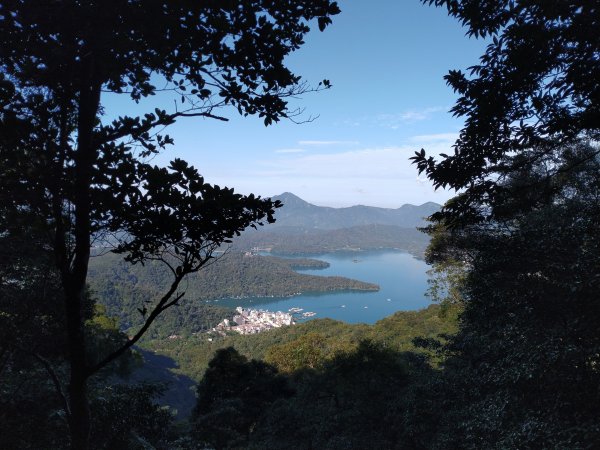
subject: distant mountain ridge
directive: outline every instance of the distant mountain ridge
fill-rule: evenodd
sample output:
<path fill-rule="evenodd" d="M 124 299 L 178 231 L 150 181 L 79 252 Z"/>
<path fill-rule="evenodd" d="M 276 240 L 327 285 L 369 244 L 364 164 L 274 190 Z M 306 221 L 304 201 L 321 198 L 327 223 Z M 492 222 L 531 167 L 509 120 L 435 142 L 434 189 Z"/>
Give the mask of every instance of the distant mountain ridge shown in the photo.
<path fill-rule="evenodd" d="M 428 202 L 421 205 L 406 204 L 396 209 L 359 205 L 342 208 L 323 207 L 312 204 L 289 192 L 270 198 L 281 202 L 285 205 L 278 209 L 275 215 L 276 223 L 269 227 L 298 227 L 308 229 L 320 229 L 329 230 L 369 225 L 390 225 L 405 228 L 414 228 L 426 225 L 426 218 L 440 209 L 442 205 L 432 202 Z"/>

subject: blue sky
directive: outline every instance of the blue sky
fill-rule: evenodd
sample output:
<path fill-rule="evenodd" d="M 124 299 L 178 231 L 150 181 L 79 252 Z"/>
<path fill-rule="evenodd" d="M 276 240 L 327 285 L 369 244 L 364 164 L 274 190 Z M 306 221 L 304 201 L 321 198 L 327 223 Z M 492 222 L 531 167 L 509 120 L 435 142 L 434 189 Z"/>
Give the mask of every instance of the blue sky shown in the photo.
<path fill-rule="evenodd" d="M 231 119 L 225 123 L 208 119 L 191 118 L 180 121 L 166 131 L 175 139 L 175 146 L 157 158 L 157 164 L 165 164 L 175 156 L 185 159 L 198 168 L 208 182 L 231 187 L 242 193 L 253 192 L 266 197 L 289 191 L 314 204 L 339 207 L 360 204 L 394 208 L 406 203 L 420 204 L 429 201 L 443 202 L 451 196 L 452 192 L 434 191 L 427 179 L 417 177 L 417 172 L 407 159 L 420 147 L 434 153 L 448 152 L 463 122 L 447 113 L 457 97 L 442 79 L 449 69 L 463 69 L 476 63 L 486 43 L 465 37 L 464 28 L 443 9 L 423 5 L 417 0 L 356 0 L 339 2 L 342 12 L 322 34 L 315 28 L 306 38 L 306 44 L 289 58 L 289 66 L 313 86 L 326 77 L 334 86 L 329 90 L 305 95 L 293 105 L 305 108 L 304 118 L 319 116 L 310 123 L 295 124 L 285 120 L 266 128 L 258 117 L 241 118 L 234 109 L 218 111 Z M 108 114 L 132 114 L 137 110 L 130 101 L 108 97 L 103 99 Z"/>

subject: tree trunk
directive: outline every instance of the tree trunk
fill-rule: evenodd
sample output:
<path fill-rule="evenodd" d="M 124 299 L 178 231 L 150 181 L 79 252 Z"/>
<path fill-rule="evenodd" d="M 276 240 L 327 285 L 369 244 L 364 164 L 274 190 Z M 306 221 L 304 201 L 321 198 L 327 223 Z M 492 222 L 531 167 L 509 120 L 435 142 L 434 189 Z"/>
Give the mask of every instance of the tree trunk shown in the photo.
<path fill-rule="evenodd" d="M 73 364 L 72 360 L 71 369 L 71 377 L 69 387 L 69 401 L 70 411 L 69 424 L 71 440 L 71 448 L 74 450 L 87 450 L 89 446 L 90 431 L 91 427 L 89 404 L 87 396 L 87 375 L 85 372 L 85 367 L 81 368 L 78 364 Z"/>
<path fill-rule="evenodd" d="M 82 287 L 79 280 L 72 277 L 69 281 L 70 285 L 65 297 L 66 301 L 67 338 L 68 342 L 70 370 L 70 377 L 68 389 L 69 397 L 69 428 L 71 436 L 71 449 L 76 450 L 87 450 L 89 445 L 90 423 L 90 415 L 87 394 L 87 382 L 88 374 L 83 309 L 85 286 L 85 278 Z"/>
<path fill-rule="evenodd" d="M 100 83 L 94 81 L 94 68 L 93 53 L 89 52 L 85 59 L 82 76 L 77 133 L 77 150 L 75 154 L 74 215 L 75 222 L 74 227 L 75 248 L 73 261 L 67 277 L 63 277 L 65 292 L 67 334 L 70 368 L 69 395 L 71 447 L 74 450 L 88 450 L 91 424 L 89 406 L 87 395 L 87 380 L 90 375 L 86 354 L 84 305 L 86 284 L 90 251 L 91 229 L 91 201 L 90 194 L 92 179 L 92 169 L 98 155 L 93 140 L 93 134 L 100 98 Z"/>

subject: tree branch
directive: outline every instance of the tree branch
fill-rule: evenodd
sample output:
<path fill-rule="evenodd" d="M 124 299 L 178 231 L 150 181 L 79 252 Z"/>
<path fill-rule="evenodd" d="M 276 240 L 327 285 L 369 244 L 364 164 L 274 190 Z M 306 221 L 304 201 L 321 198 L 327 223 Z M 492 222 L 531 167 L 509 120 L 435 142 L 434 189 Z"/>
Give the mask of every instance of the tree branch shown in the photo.
<path fill-rule="evenodd" d="M 227 122 L 229 119 L 225 117 L 215 115 L 209 112 L 190 112 L 194 110 L 188 110 L 186 111 L 178 112 L 166 115 L 153 122 L 142 125 L 134 129 L 115 130 L 113 133 L 109 133 L 101 139 L 98 140 L 98 146 L 129 136 L 137 135 L 148 131 L 157 126 L 164 125 L 172 122 L 179 117 L 205 117 Z"/>
<path fill-rule="evenodd" d="M 165 310 L 181 299 L 185 293 L 177 294 L 174 300 L 168 301 L 177 289 L 181 281 L 187 273 L 183 272 L 175 278 L 169 289 L 163 296 L 153 309 L 141 328 L 138 331 L 127 343 L 111 353 L 99 362 L 88 368 L 88 377 L 94 374 L 125 353 L 130 348 L 137 343 L 157 317 Z"/>
<path fill-rule="evenodd" d="M 63 408 L 68 417 L 72 414 L 69 407 L 69 403 L 66 396 L 63 391 L 62 386 L 58 377 L 51 364 L 48 360 L 37 353 L 25 349 L 15 345 L 14 348 L 24 353 L 32 356 L 42 364 L 49 375 L 53 383 L 55 389 L 57 393 L 60 398 Z"/>

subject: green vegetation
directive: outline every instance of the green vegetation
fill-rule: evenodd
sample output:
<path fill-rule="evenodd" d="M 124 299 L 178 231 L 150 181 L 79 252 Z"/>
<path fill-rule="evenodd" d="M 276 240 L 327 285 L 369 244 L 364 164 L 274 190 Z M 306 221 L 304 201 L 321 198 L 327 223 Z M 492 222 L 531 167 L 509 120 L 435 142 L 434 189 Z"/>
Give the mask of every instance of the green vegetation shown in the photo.
<path fill-rule="evenodd" d="M 297 355 L 302 355 L 303 363 L 290 373 L 279 373 L 276 367 L 256 360 L 250 361 L 231 347 L 218 350 L 198 388 L 198 405 L 191 420 L 191 434 L 198 449 L 205 445 L 220 448 L 288 449 L 303 448 L 395 448 L 399 442 L 411 448 L 429 448 L 435 435 L 435 426 L 441 411 L 432 408 L 435 394 L 431 389 L 439 378 L 439 373 L 431 368 L 424 358 L 414 353 L 397 352 L 379 343 L 361 341 L 352 349 L 337 352 L 323 359 L 324 340 L 315 334 L 307 334 L 285 347 Z"/>
<path fill-rule="evenodd" d="M 600 265 L 600 150 L 599 146 L 600 50 L 597 33 L 600 17 L 596 3 L 528 0 L 479 2 L 468 0 L 427 0 L 423 2 L 445 7 L 467 27 L 469 35 L 490 38 L 484 56 L 468 72 L 452 71 L 445 78 L 460 96 L 452 112 L 466 121 L 451 155 L 442 154 L 437 160 L 422 150 L 412 159 L 437 187 L 449 187 L 461 192 L 432 217 L 432 243 L 425 257 L 434 264 L 431 296 L 441 301 L 441 316 L 460 310 L 457 332 L 442 340 L 423 337 L 414 342 L 440 359 L 438 372 L 414 353 L 397 353 L 380 343 L 362 341 L 355 348 L 341 349 L 341 343 L 314 332 L 269 347 L 264 357 L 287 375 L 295 394 L 264 405 L 264 412 L 236 434 L 237 441 L 221 443 L 224 448 L 239 445 L 249 448 L 372 448 L 462 449 L 503 448 L 595 448 L 600 446 L 599 410 L 600 400 L 600 305 L 598 297 Z M 237 393 L 231 393 L 196 418 L 197 422 L 229 405 L 239 404 Z"/>
<path fill-rule="evenodd" d="M 360 324 L 350 324 L 330 319 L 315 319 L 293 326 L 276 329 L 254 335 L 243 335 L 233 334 L 225 337 L 203 334 L 177 339 L 160 338 L 145 341 L 144 347 L 177 361 L 179 368 L 175 371 L 198 381 L 202 379 L 205 370 L 217 350 L 232 347 L 242 355 L 250 359 L 265 360 L 274 363 L 286 360 L 286 352 L 296 347 L 306 339 L 314 343 L 314 337 L 318 338 L 320 346 L 318 364 L 333 357 L 340 351 L 345 352 L 354 350 L 362 340 L 368 340 L 382 345 L 391 350 L 400 352 L 417 350 L 412 340 L 417 337 L 438 339 L 442 336 L 454 333 L 457 329 L 457 317 L 458 309 L 454 308 L 446 314 L 441 314 L 442 308 L 437 305 L 432 305 L 426 309 L 418 311 L 404 311 L 398 312 L 372 325 Z M 302 361 L 302 355 L 298 355 L 299 362 L 287 361 L 294 367 L 306 367 Z M 418 349 L 425 354 L 436 356 L 432 352 L 422 349 Z M 289 371 L 282 362 L 278 367 L 285 371 Z"/>
<path fill-rule="evenodd" d="M 422 258 L 429 241 L 429 237 L 415 228 L 405 228 L 389 225 L 372 224 L 332 230 L 285 228 L 277 229 L 252 231 L 245 233 L 234 241 L 235 248 L 248 249 L 255 247 L 264 248 L 270 248 L 274 254 L 287 255 L 306 255 L 340 251 L 347 251 L 385 249 L 396 249 L 408 252 L 418 258 Z"/>
<path fill-rule="evenodd" d="M 322 292 L 338 290 L 378 290 L 376 285 L 340 277 L 326 277 L 296 273 L 293 269 L 304 268 L 325 268 L 328 264 L 322 261 L 307 259 L 286 259 L 268 256 L 246 255 L 232 252 L 216 259 L 199 272 L 188 276 L 185 281 L 185 298 L 175 307 L 165 311 L 163 320 L 148 330 L 151 336 L 167 336 L 175 331 L 179 334 L 188 334 L 212 328 L 223 319 L 231 316 L 231 311 L 208 301 L 224 298 L 235 298 L 281 296 L 288 296 L 303 292 Z M 119 316 L 125 328 L 137 327 L 144 321 L 144 308 L 150 310 L 156 300 L 161 295 L 163 286 L 169 281 L 171 274 L 164 265 L 152 262 L 141 265 L 130 265 L 117 255 L 108 254 L 92 258 L 90 266 L 90 287 L 101 300 L 111 315 Z"/>
<path fill-rule="evenodd" d="M 459 331 L 445 346 L 445 397 L 449 407 L 440 438 L 450 447 L 468 443 L 470 448 L 489 448 L 494 445 L 505 448 L 581 448 L 600 442 L 598 426 L 598 402 L 600 337 L 597 326 L 600 316 L 598 273 L 600 266 L 600 233 L 597 225 L 600 214 L 600 160 L 596 157 L 598 150 L 585 144 L 566 149 L 562 158 L 554 158 L 554 164 L 565 171 L 559 177 L 537 178 L 544 173 L 536 164 L 528 175 L 521 174 L 503 186 L 507 210 L 493 220 L 456 229 L 438 230 L 429 256 L 437 265 L 460 254 L 467 265 L 466 276 L 461 277 L 457 285 L 464 307 Z M 528 198 L 521 197 L 523 187 L 535 184 L 539 188 Z"/>
<path fill-rule="evenodd" d="M 68 429 L 63 411 L 67 406 L 66 392 L 60 386 L 69 370 L 66 361 L 66 347 L 65 312 L 62 306 L 63 295 L 59 276 L 53 264 L 53 256 L 45 244 L 45 229 L 37 225 L 26 213 L 18 217 L 5 232 L 0 233 L 0 448 L 12 449 L 64 448 L 68 446 Z M 88 344 L 86 357 L 92 363 L 127 342 L 127 336 L 120 331 L 118 320 L 107 315 L 105 309 L 86 291 L 83 314 L 85 319 L 84 331 Z M 126 375 L 141 365 L 141 360 L 136 352 L 127 351 L 111 365 L 98 372 L 92 382 L 91 389 L 96 392 L 117 377 Z M 94 423 L 99 427 L 110 427 L 112 423 L 103 417 Z M 94 413 L 102 409 L 93 405 Z"/>
<path fill-rule="evenodd" d="M 290 396 L 292 392 L 285 378 L 277 374 L 277 370 L 261 361 L 249 361 L 231 348 L 217 351 L 197 389 L 198 403 L 194 413 L 195 418 L 192 435 L 197 443 L 206 442 L 218 448 L 246 446 L 249 431 L 268 406 L 276 400 Z"/>

